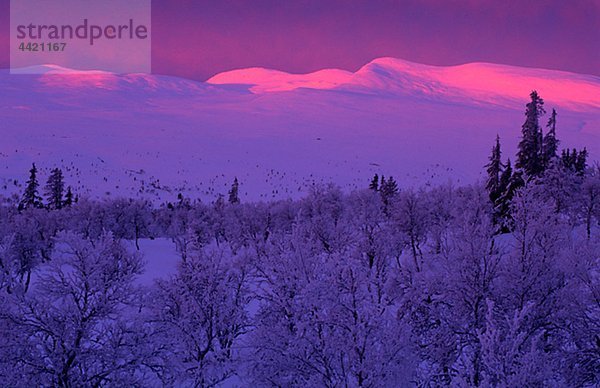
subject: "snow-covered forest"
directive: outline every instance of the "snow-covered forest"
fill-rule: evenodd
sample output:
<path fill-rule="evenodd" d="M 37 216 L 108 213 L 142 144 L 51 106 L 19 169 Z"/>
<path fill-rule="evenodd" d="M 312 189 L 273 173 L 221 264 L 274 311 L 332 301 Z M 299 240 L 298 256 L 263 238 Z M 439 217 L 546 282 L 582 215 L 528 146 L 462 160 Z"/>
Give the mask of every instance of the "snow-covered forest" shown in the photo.
<path fill-rule="evenodd" d="M 587 160 L 587 151 L 561 149 L 556 111 L 544 116 L 543 99 L 532 92 L 514 165 L 502 157 L 500 139 L 494 144 L 487 169 L 488 181 L 460 186 L 450 184 L 407 189 L 390 177 L 376 177 L 361 190 L 346 193 L 334 185 L 314 185 L 304 199 L 241 203 L 237 192 L 244 182 L 234 181 L 228 196 L 208 203 L 182 196 L 162 205 L 141 199 L 117 198 L 98 200 L 76 196 L 56 167 L 43 188 L 34 164 L 22 197 L 3 198 L 0 210 L 0 380 L 7 386 L 281 386 L 324 387 L 437 386 L 597 386 L 600 382 L 600 168 Z M 147 284 L 140 282 L 146 261 L 139 242 L 151 239 L 174 242 L 179 256 L 177 274 Z"/>

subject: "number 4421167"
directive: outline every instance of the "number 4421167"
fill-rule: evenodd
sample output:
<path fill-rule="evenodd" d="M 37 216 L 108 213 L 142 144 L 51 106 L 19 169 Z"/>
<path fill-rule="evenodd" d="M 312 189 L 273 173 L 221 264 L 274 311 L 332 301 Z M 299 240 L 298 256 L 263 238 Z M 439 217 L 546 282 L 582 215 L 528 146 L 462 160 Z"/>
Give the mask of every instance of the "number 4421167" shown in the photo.
<path fill-rule="evenodd" d="M 19 50 L 23 51 L 36 52 L 60 52 L 65 51 L 66 43 L 28 43 L 22 42 L 19 46 Z"/>

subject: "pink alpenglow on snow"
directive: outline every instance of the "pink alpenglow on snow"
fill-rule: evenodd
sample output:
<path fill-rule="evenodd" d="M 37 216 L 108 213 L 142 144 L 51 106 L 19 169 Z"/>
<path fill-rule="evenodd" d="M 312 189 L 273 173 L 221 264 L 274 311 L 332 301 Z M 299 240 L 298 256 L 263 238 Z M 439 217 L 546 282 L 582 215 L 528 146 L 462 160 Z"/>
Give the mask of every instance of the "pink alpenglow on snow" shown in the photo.
<path fill-rule="evenodd" d="M 484 99 L 492 103 L 495 99 L 500 102 L 505 99 L 521 100 L 534 88 L 549 101 L 568 105 L 572 109 L 600 108 L 600 95 L 598 87 L 598 77 L 586 75 L 577 75 L 564 72 L 539 69 L 529 69 L 484 63 L 475 63 L 457 66 L 443 67 L 418 64 L 393 58 L 380 58 L 369 63 L 354 73 L 329 69 L 307 74 L 293 74 L 257 68 L 230 71 L 216 75 L 206 82 L 214 84 L 243 84 L 252 85 L 251 90 L 256 93 L 292 90 L 297 88 L 363 90 L 374 93 L 414 93 L 433 96 L 448 97 L 461 97 L 473 99 Z"/>

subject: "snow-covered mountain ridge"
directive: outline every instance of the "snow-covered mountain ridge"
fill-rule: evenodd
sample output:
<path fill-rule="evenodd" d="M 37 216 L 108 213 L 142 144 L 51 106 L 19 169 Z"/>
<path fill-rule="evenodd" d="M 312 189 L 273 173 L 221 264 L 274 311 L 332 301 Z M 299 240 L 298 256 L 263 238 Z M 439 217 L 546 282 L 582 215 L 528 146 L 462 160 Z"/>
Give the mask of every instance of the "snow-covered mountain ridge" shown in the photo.
<path fill-rule="evenodd" d="M 455 97 L 478 99 L 494 102 L 493 98 L 522 100 L 530 91 L 531 86 L 535 84 L 539 92 L 550 100 L 561 103 L 575 109 L 600 108 L 600 81 L 598 77 L 551 70 L 522 68 L 511 66 L 486 63 L 473 63 L 456 66 L 444 67 L 423 65 L 393 58 L 379 58 L 364 66 L 355 73 L 333 69 L 323 70 L 308 74 L 294 74 L 259 68 L 236 70 L 218 74 L 206 81 L 213 84 L 244 84 L 251 85 L 251 90 L 256 93 L 292 90 L 299 88 L 332 89 L 378 93 L 408 94 L 446 98 Z"/>

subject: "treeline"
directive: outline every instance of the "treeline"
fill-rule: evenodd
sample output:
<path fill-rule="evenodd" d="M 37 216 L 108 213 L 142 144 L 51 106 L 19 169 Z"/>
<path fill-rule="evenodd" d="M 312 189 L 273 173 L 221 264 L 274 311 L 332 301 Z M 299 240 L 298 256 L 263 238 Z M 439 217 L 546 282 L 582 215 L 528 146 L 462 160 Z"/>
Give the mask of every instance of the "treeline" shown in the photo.
<path fill-rule="evenodd" d="M 571 169 L 558 155 L 534 176 L 520 162 L 510 176 L 522 176 L 503 212 L 484 185 L 429 187 L 415 190 L 401 189 L 392 177 L 376 177 L 366 189 L 346 194 L 334 186 L 314 186 L 304 199 L 249 204 L 221 199 L 210 205 L 179 196 L 175 201 L 156 206 L 144 200 L 120 199 L 91 200 L 84 198 L 61 208 L 19 207 L 20 200 L 6 198 L 0 209 L 0 380 L 5 386 L 217 386 L 226 382 L 232 385 L 354 387 L 381 386 L 597 386 L 600 382 L 600 172 L 598 168 Z M 144 262 L 139 252 L 127 250 L 125 240 L 160 238 L 174 242 L 179 258 L 177 275 L 142 286 Z"/>
<path fill-rule="evenodd" d="M 21 211 L 30 208 L 45 208 L 49 210 L 58 210 L 64 207 L 68 207 L 79 200 L 74 194 L 70 186 L 66 186 L 63 173 L 60 168 L 53 168 L 44 187 L 45 202 L 39 192 L 40 184 L 38 178 L 38 169 L 34 162 L 29 172 L 29 178 L 26 182 L 24 192 L 18 205 L 18 210 Z M 228 203 L 233 204 L 240 203 L 239 192 L 239 184 L 237 176 L 232 183 L 231 188 L 228 192 Z M 219 195 L 217 202 L 224 203 L 224 196 Z M 177 200 L 181 200 L 182 196 L 180 193 Z"/>

